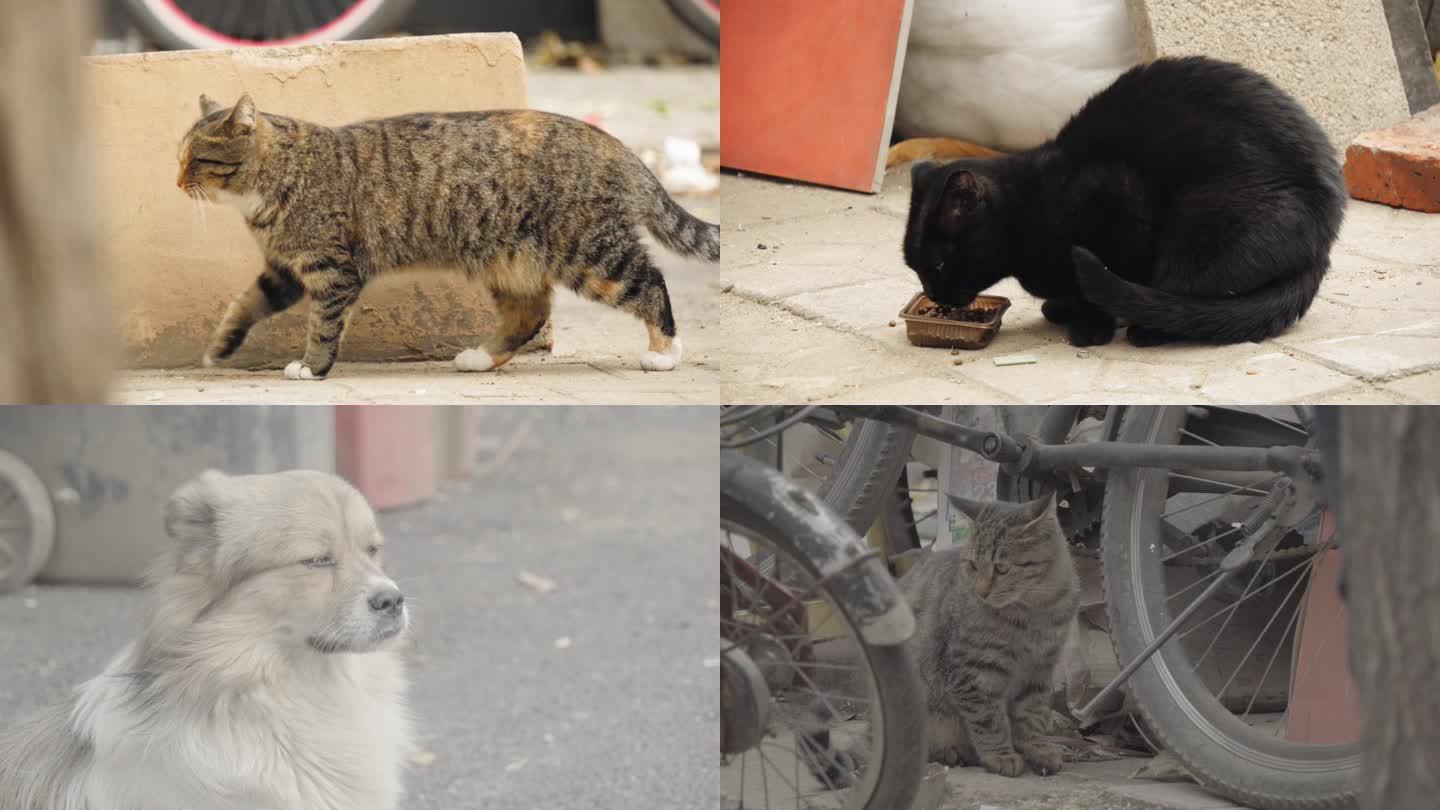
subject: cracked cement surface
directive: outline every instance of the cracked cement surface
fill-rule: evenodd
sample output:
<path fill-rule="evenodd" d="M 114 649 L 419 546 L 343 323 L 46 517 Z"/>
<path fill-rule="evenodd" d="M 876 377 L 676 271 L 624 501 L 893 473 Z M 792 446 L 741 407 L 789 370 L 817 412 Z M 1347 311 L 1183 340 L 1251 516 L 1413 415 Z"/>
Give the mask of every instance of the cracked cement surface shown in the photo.
<path fill-rule="evenodd" d="M 727 347 L 717 369 L 725 402 L 1004 403 L 1139 403 L 1189 401 L 1227 403 L 1408 403 L 1440 400 L 1440 217 L 1351 201 L 1324 286 L 1307 316 L 1283 335 L 1267 341 L 1226 346 L 1178 345 L 1136 349 L 1119 336 L 1113 344 L 1077 350 L 1041 314 L 1039 303 L 1010 278 L 990 290 L 1013 301 L 995 341 L 984 350 L 957 352 L 911 346 L 897 314 L 920 286 L 899 253 L 910 192 L 908 165 L 889 171 L 880 195 L 864 195 L 742 175 L 723 177 L 720 202 L 725 212 L 718 343 Z M 994 358 L 1016 354 L 1032 355 L 1034 364 L 997 366 Z"/>
<path fill-rule="evenodd" d="M 1047 778 L 1028 776 L 1013 779 L 988 773 L 978 768 L 953 768 L 945 775 L 949 796 L 941 803 L 925 810 L 1130 810 L 1241 810 L 1241 806 L 1210 794 L 1192 783 L 1173 783 L 1134 779 L 1129 777 L 1146 760 L 1127 759 L 1101 762 L 1068 763 L 1060 774 Z"/>
<path fill-rule="evenodd" d="M 302 346 L 294 346 L 294 357 L 276 358 L 276 370 L 255 371 L 199 368 L 128 370 L 118 373 L 112 391 L 113 401 L 132 404 L 295 403 L 458 403 L 715 404 L 721 400 L 714 361 L 722 355 L 717 341 L 716 265 L 668 253 L 646 237 L 669 290 L 685 357 L 671 372 L 644 372 L 638 362 L 648 343 L 644 325 L 632 316 L 557 289 L 553 312 L 554 352 L 520 355 L 496 372 L 460 374 L 444 362 L 346 363 L 343 349 L 333 372 L 323 381 L 286 381 L 278 369 L 304 352 Z M 690 138 L 709 151 L 719 147 L 719 67 L 625 68 L 594 74 L 531 67 L 527 80 L 532 108 L 595 120 L 635 150 L 661 150 L 665 136 Z M 677 201 L 709 222 L 722 222 L 717 194 L 677 197 Z"/>

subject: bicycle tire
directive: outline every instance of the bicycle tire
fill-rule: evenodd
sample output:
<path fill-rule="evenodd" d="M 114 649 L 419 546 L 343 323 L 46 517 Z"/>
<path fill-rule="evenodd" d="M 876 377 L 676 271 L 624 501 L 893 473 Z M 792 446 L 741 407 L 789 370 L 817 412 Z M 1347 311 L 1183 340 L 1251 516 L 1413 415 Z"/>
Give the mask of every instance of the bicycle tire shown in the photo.
<path fill-rule="evenodd" d="M 883 723 L 878 765 L 862 810 L 905 810 L 912 805 L 918 791 L 926 759 L 924 691 L 907 644 L 879 645 L 864 643 L 842 601 L 827 594 L 827 598 L 851 628 L 853 641 L 863 652 L 873 677 L 877 703 L 882 707 Z M 779 526 L 787 521 L 775 519 L 777 513 L 786 513 L 792 519 L 810 520 L 813 516 L 773 492 L 762 509 L 751 509 L 722 487 L 720 509 L 721 521 L 738 527 L 764 540 L 806 568 L 810 576 L 820 579 L 819 565 L 801 553 Z M 877 558 L 869 558 L 861 564 L 885 569 Z M 838 541 L 860 543 L 859 537 Z"/>
<path fill-rule="evenodd" d="M 1145 722 L 1163 748 L 1172 752 L 1204 787 L 1234 801 L 1263 810 L 1316 810 L 1353 807 L 1358 785 L 1359 751 L 1343 756 L 1343 746 L 1308 746 L 1299 752 L 1282 750 L 1297 747 L 1276 739 L 1272 745 L 1254 745 L 1237 737 L 1245 724 L 1222 705 L 1187 667 L 1171 665 L 1185 659 L 1174 639 L 1133 675 L 1126 687 Z M 1164 504 L 1163 470 L 1129 469 L 1112 469 L 1107 482 L 1102 513 L 1102 568 L 1112 644 L 1121 663 L 1132 660 L 1154 637 L 1147 607 L 1166 597 L 1158 560 L 1147 549 L 1151 541 L 1141 517 L 1159 495 L 1159 505 Z M 1130 407 L 1122 418 L 1118 441 L 1157 443 L 1183 426 L 1184 406 Z"/>
<path fill-rule="evenodd" d="M 0 568 L 0 595 L 14 591 L 29 583 L 49 559 L 53 549 L 55 533 L 55 519 L 53 506 L 48 489 L 27 464 L 11 453 L 0 451 L 0 495 L 7 491 L 14 493 L 15 499 L 4 499 L 25 511 L 27 530 L 16 552 L 17 562 L 8 568 Z"/>
<path fill-rule="evenodd" d="M 864 535 L 878 516 L 884 499 L 894 488 L 901 470 L 909 459 L 911 449 L 917 434 L 913 430 L 870 419 L 857 419 L 853 424 L 830 475 L 821 484 L 818 493 L 822 500 L 859 534 Z"/>
<path fill-rule="evenodd" d="M 296 45 L 335 40 L 364 39 L 386 33 L 410 11 L 414 0 L 359 0 L 339 16 L 314 29 L 280 40 L 266 42 L 243 40 L 209 28 L 191 18 L 171 0 L 124 0 L 129 19 L 156 45 L 167 50 L 204 49 Z"/>
<path fill-rule="evenodd" d="M 666 0 L 667 4 L 675 15 L 693 31 L 714 45 L 719 45 L 721 36 L 719 4 L 718 0 Z"/>

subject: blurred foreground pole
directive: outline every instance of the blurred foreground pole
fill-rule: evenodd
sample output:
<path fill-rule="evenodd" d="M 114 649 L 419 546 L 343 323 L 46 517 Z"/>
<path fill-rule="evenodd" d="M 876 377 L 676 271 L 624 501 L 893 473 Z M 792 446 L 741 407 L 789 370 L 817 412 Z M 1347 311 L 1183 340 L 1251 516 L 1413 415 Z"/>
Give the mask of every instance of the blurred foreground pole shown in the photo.
<path fill-rule="evenodd" d="M 1347 557 L 1352 659 L 1361 705 L 1364 784 L 1362 807 L 1377 810 L 1436 807 L 1440 789 L 1440 624 L 1440 407 L 1358 407 L 1341 410 L 1341 456 L 1343 496 L 1340 507 L 1340 538 Z"/>
<path fill-rule="evenodd" d="M 95 199 L 85 92 L 85 56 L 91 47 L 93 0 L 0 0 L 0 402 L 98 402 L 104 399 L 116 343 L 110 328 L 113 318 L 104 269 L 98 263 Z"/>

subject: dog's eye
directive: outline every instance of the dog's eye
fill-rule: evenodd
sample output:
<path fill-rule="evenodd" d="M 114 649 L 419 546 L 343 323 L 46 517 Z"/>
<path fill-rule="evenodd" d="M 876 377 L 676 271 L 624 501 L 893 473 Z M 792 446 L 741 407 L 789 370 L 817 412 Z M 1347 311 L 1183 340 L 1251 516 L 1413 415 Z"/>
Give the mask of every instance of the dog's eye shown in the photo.
<path fill-rule="evenodd" d="M 367 549 L 367 553 L 372 557 L 376 556 L 380 552 L 381 548 L 378 544 L 371 544 Z"/>
<path fill-rule="evenodd" d="M 335 565 L 336 561 L 333 555 L 326 554 L 301 561 L 303 564 L 310 567 L 329 567 Z"/>

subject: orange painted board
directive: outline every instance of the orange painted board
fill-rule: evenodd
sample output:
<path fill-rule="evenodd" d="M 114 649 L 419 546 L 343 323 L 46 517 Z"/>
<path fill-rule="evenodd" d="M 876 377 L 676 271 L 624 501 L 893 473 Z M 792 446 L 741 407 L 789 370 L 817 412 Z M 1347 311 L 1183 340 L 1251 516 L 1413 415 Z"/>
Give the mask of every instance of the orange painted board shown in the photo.
<path fill-rule="evenodd" d="M 1351 677 L 1348 660 L 1348 612 L 1338 593 L 1338 578 L 1343 558 L 1341 550 L 1331 549 L 1320 553 L 1309 576 L 1292 661 L 1290 698 L 1285 717 L 1284 735 L 1288 741 L 1315 745 L 1353 743 L 1359 736 L 1358 696 Z M 1322 519 L 1321 542 L 1334 532 L 1334 514 L 1327 509 Z"/>
<path fill-rule="evenodd" d="M 871 193 L 880 191 L 909 28 L 912 0 L 728 0 L 722 22 L 721 73 L 721 162 L 724 167 Z"/>

